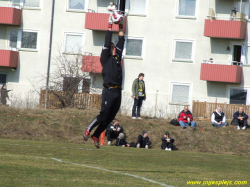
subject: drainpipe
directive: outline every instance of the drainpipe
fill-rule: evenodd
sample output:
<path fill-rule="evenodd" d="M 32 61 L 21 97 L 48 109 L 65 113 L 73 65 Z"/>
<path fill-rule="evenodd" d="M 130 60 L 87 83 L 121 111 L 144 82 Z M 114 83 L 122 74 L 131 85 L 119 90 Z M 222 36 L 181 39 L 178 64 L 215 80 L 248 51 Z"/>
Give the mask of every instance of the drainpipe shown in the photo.
<path fill-rule="evenodd" d="M 46 87 L 45 105 L 45 109 L 47 108 L 48 94 L 49 86 L 50 72 L 51 56 L 52 41 L 53 31 L 54 18 L 55 0 L 53 0 L 52 5 L 51 23 L 50 32 L 50 39 L 49 48 L 48 63 L 47 72 Z"/>
<path fill-rule="evenodd" d="M 242 4 L 242 0 L 241 0 L 240 5 L 240 14 L 241 12 Z"/>

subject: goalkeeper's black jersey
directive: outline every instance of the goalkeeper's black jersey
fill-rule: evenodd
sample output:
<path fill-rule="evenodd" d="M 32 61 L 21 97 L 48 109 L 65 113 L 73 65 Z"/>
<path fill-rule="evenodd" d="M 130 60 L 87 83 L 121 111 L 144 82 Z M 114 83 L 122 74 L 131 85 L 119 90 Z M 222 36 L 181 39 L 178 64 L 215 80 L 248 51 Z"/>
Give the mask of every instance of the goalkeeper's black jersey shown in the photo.
<path fill-rule="evenodd" d="M 101 61 L 100 59 L 103 68 L 102 72 L 103 80 L 103 85 L 106 86 L 113 86 L 115 85 L 122 86 L 122 69 L 121 62 L 122 54 L 124 46 L 124 40 L 125 42 L 124 36 L 119 36 L 119 40 L 116 46 L 116 56 L 112 56 L 110 52 L 111 51 L 111 47 L 112 31 L 108 31 L 106 32 L 105 43 L 102 50 L 101 57 Z"/>

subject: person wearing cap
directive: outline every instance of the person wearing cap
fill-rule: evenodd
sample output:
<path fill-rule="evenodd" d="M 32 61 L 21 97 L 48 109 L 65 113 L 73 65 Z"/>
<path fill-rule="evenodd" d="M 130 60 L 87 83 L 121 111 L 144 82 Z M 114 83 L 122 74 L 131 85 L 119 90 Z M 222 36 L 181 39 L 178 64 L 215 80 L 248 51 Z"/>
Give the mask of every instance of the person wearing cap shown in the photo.
<path fill-rule="evenodd" d="M 140 73 L 137 78 L 133 81 L 132 88 L 132 96 L 134 100 L 134 104 L 132 110 L 132 119 L 142 119 L 140 115 L 140 112 L 143 101 L 147 100 L 146 99 L 146 92 L 145 83 L 143 79 L 144 79 L 144 74 L 142 73 Z"/>
<path fill-rule="evenodd" d="M 175 140 L 174 139 L 170 137 L 170 134 L 167 130 L 164 134 L 164 137 L 162 137 L 162 143 L 161 148 L 164 150 L 170 151 L 173 150 L 173 144 Z"/>
<path fill-rule="evenodd" d="M 147 132 L 143 130 L 142 133 L 142 135 L 139 135 L 138 138 L 137 148 L 144 148 L 148 149 L 149 147 L 150 141 L 149 143 L 149 138 Z"/>
<path fill-rule="evenodd" d="M 193 117 L 191 112 L 188 107 L 189 106 L 185 106 L 184 108 L 185 109 L 181 111 L 179 115 L 178 120 L 182 128 L 184 129 L 189 126 L 193 127 L 192 128 L 196 127 L 196 123 L 197 122 L 193 121 Z"/>
<path fill-rule="evenodd" d="M 109 7 L 108 5 L 107 9 L 111 14 L 115 9 L 116 11 L 116 8 L 113 2 L 110 2 Z"/>
<path fill-rule="evenodd" d="M 116 140 L 116 146 L 125 147 L 130 147 L 130 144 L 127 143 L 124 138 L 124 134 L 122 133 L 121 132 Z"/>
<path fill-rule="evenodd" d="M 108 141 L 108 145 L 111 145 L 112 139 L 116 139 L 119 135 L 119 134 L 123 132 L 123 128 L 119 125 L 119 121 L 117 120 L 113 120 L 113 123 L 112 121 L 106 130 Z"/>

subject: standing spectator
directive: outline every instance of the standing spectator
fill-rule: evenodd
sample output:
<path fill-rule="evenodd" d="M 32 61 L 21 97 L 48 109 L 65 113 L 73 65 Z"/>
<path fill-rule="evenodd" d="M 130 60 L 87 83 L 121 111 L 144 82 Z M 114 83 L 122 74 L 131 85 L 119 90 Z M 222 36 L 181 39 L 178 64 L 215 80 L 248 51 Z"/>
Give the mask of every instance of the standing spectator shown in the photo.
<path fill-rule="evenodd" d="M 142 133 L 142 135 L 139 135 L 138 138 L 137 148 L 144 148 L 148 149 L 149 147 L 150 141 L 149 143 L 149 138 L 147 132 L 143 130 Z"/>
<path fill-rule="evenodd" d="M 144 99 L 145 101 L 146 99 L 146 95 L 145 82 L 143 81 L 144 77 L 144 74 L 142 73 L 140 73 L 137 78 L 133 81 L 132 88 L 132 92 L 133 96 L 132 96 L 134 99 L 134 103 L 132 111 L 132 119 L 136 119 L 137 116 L 137 119 L 142 119 L 140 115 L 140 110 Z M 136 115 L 136 111 L 137 109 L 137 113 Z"/>
<path fill-rule="evenodd" d="M 8 92 L 13 91 L 13 89 L 11 90 L 7 90 L 7 88 L 5 84 L 4 84 L 1 89 L 1 103 L 2 105 L 6 105 L 7 101 L 6 99 L 8 99 L 10 101 L 8 94 Z"/>
<path fill-rule="evenodd" d="M 211 117 L 211 121 L 213 126 L 218 127 L 225 127 L 227 125 L 226 120 L 225 114 L 222 112 L 222 108 L 221 107 L 217 107 L 217 109 L 213 113 Z"/>
<path fill-rule="evenodd" d="M 130 147 L 130 144 L 127 143 L 124 138 L 124 134 L 122 133 L 121 132 L 116 140 L 116 146 L 126 147 Z"/>
<path fill-rule="evenodd" d="M 242 127 L 242 130 L 246 130 L 247 123 L 248 117 L 249 116 L 245 113 L 244 112 L 243 107 L 239 107 L 239 110 L 233 114 L 233 116 L 237 126 L 237 130 L 240 130 L 240 127 Z"/>
<path fill-rule="evenodd" d="M 108 141 L 108 145 L 112 145 L 111 144 L 112 139 L 116 139 L 119 135 L 119 134 L 123 132 L 123 128 L 119 125 L 119 121 L 117 120 L 113 120 L 113 122 L 111 122 L 107 129 L 106 129 Z"/>
<path fill-rule="evenodd" d="M 185 109 L 181 111 L 179 115 L 178 120 L 182 128 L 185 129 L 187 126 L 191 126 L 192 128 L 196 127 L 196 123 L 197 122 L 193 121 L 193 117 L 191 112 L 188 107 L 189 106 L 185 106 L 184 108 Z"/>
<path fill-rule="evenodd" d="M 162 140 L 162 144 L 161 147 L 163 150 L 167 150 L 169 151 L 173 150 L 173 144 L 175 140 L 174 139 L 170 137 L 170 134 L 167 130 L 164 135 L 161 140 Z"/>
<path fill-rule="evenodd" d="M 107 9 L 111 14 L 115 9 L 116 11 L 116 7 L 113 2 L 110 2 L 109 7 L 108 5 Z"/>

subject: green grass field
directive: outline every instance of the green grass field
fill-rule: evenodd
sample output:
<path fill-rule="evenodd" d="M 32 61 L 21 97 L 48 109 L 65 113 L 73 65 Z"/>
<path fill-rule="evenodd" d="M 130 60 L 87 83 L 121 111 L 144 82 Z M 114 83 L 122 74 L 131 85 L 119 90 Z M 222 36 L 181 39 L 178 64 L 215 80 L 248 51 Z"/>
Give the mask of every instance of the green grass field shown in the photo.
<path fill-rule="evenodd" d="M 248 181 L 249 185 L 230 185 L 233 186 L 250 186 L 250 160 L 249 156 L 226 155 L 219 154 L 179 151 L 168 152 L 157 149 L 150 149 L 124 148 L 112 146 L 103 146 L 98 150 L 93 145 L 89 144 L 57 143 L 32 141 L 0 139 L 0 187 L 8 186 L 19 187 L 58 186 L 83 187 L 87 186 L 102 187 L 122 186 L 129 187 L 184 186 L 203 186 L 201 185 L 188 185 L 186 181 L 206 181 L 210 180 L 217 181 L 227 180 L 232 181 Z"/>

